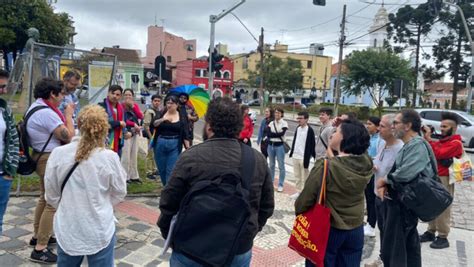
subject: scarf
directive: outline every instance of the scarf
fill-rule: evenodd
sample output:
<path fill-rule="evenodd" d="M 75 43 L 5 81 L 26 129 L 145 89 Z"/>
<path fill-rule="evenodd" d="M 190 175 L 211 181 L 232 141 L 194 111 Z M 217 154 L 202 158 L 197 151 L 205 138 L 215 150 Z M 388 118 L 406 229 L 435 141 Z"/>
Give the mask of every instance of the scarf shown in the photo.
<path fill-rule="evenodd" d="M 66 120 L 62 112 L 55 106 L 50 102 L 48 100 L 44 99 L 42 99 L 44 103 L 56 113 L 60 118 L 65 125 L 66 125 Z"/>
<path fill-rule="evenodd" d="M 111 149 L 120 155 L 121 153 L 121 149 L 123 141 L 123 131 L 122 127 L 116 127 L 109 132 L 109 145 Z M 106 110 L 109 117 L 116 121 L 124 121 L 124 115 L 122 107 L 122 105 L 118 104 L 116 105 L 117 111 L 117 113 L 115 113 L 112 105 L 109 101 L 107 97 L 105 100 Z"/>

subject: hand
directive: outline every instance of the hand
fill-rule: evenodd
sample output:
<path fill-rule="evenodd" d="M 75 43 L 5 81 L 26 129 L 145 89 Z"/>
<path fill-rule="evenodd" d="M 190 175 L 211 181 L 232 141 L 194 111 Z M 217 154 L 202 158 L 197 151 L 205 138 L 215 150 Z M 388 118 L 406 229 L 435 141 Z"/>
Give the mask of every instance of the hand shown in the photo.
<path fill-rule="evenodd" d="M 248 143 L 249 139 L 248 141 L 248 138 L 244 138 L 243 141 L 244 143 Z"/>
<path fill-rule="evenodd" d="M 423 134 L 425 139 L 427 140 L 431 140 L 431 135 L 432 133 L 430 127 L 429 127 L 425 125 L 421 127 L 423 127 Z"/>
<path fill-rule="evenodd" d="M 124 121 L 120 121 L 120 125 L 122 129 L 123 128 L 126 127 L 126 123 Z"/>
<path fill-rule="evenodd" d="M 126 134 L 125 132 L 124 138 L 127 139 L 128 139 L 132 137 L 132 133 L 128 132 Z"/>
<path fill-rule="evenodd" d="M 134 131 L 137 133 L 141 131 L 141 127 L 139 125 L 135 124 L 134 127 Z"/>
<path fill-rule="evenodd" d="M 373 167 L 373 171 L 378 171 L 378 167 L 374 165 Z"/>
<path fill-rule="evenodd" d="M 384 177 L 377 180 L 376 185 L 377 194 L 381 199 L 383 202 L 385 194 L 387 191 L 387 184 L 385 178 L 386 177 Z"/>
<path fill-rule="evenodd" d="M 184 140 L 184 145 L 185 149 L 188 149 L 190 147 L 190 143 L 189 140 Z"/>
<path fill-rule="evenodd" d="M 385 195 L 387 191 L 387 187 L 385 186 L 377 189 L 377 194 L 382 201 L 384 200 Z"/>
<path fill-rule="evenodd" d="M 64 111 L 64 115 L 67 117 L 72 117 L 74 113 L 75 108 L 75 104 L 74 103 L 71 103 L 67 104 Z"/>

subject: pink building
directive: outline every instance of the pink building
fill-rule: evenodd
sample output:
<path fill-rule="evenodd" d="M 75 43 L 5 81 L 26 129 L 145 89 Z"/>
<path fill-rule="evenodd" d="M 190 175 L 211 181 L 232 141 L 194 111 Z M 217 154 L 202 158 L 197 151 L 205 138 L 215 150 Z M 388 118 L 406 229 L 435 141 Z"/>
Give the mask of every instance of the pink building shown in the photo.
<path fill-rule="evenodd" d="M 148 32 L 146 52 L 146 56 L 141 60 L 145 68 L 154 68 L 154 63 L 155 59 L 160 53 L 160 43 L 161 43 L 163 54 L 167 61 L 167 68 L 171 69 L 175 68 L 177 62 L 196 58 L 196 40 L 187 40 L 181 37 L 164 31 L 164 27 L 154 26 L 148 26 Z"/>

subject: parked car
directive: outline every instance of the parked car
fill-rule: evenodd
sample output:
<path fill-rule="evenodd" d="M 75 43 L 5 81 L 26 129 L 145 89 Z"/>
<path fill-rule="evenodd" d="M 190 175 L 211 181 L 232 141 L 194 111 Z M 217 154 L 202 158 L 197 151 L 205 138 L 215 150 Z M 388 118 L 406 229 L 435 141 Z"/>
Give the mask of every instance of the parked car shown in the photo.
<path fill-rule="evenodd" d="M 440 133 L 441 113 L 444 112 L 449 112 L 454 113 L 457 115 L 459 123 L 457 133 L 461 135 L 464 146 L 470 148 L 474 148 L 474 116 L 462 111 L 452 110 L 425 109 L 424 109 L 415 109 L 420 115 L 423 125 L 428 125 L 433 126 L 436 132 Z"/>
<path fill-rule="evenodd" d="M 285 105 L 288 105 L 296 108 L 300 108 L 305 109 L 307 108 L 306 105 L 299 102 L 288 101 L 290 102 L 285 102 Z"/>
<path fill-rule="evenodd" d="M 243 104 L 250 106 L 260 106 L 260 104 L 259 99 L 254 99 L 250 100 Z"/>

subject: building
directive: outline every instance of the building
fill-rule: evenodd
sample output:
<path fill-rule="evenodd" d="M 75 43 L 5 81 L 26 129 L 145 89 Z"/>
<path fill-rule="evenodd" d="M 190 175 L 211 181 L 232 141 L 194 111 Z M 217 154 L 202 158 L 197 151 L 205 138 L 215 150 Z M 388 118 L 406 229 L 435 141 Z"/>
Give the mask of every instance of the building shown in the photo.
<path fill-rule="evenodd" d="M 208 90 L 208 69 L 209 65 L 206 57 L 200 57 L 202 58 L 182 61 L 177 63 L 176 72 L 176 81 L 175 85 L 193 84 Z M 214 87 L 215 93 L 219 96 L 232 94 L 233 79 L 234 71 L 234 64 L 230 58 L 224 57 L 220 63 L 223 64 L 223 68 L 215 74 L 214 81 Z"/>
<path fill-rule="evenodd" d="M 133 89 L 136 94 L 140 94 L 141 89 L 143 88 L 144 76 L 144 69 L 143 65 L 140 60 L 139 55 L 140 54 L 139 50 L 129 49 L 125 49 L 121 48 L 117 45 L 112 47 L 104 47 L 101 52 L 116 55 L 118 63 L 116 67 L 117 69 L 115 78 L 118 84 L 124 88 L 129 88 Z"/>
<path fill-rule="evenodd" d="M 453 83 L 439 82 L 435 81 L 430 83 L 425 83 L 424 88 L 425 95 L 424 100 L 427 106 L 429 107 L 445 109 L 450 109 L 453 92 Z M 457 96 L 458 104 L 460 100 L 466 101 L 468 93 L 467 88 L 462 88 L 457 91 Z"/>
<path fill-rule="evenodd" d="M 389 22 L 388 13 L 383 4 L 382 5 L 380 9 L 379 9 L 374 18 L 372 26 L 369 28 L 370 48 L 382 48 L 384 47 L 384 43 L 388 40 L 388 37 L 387 26 Z"/>

